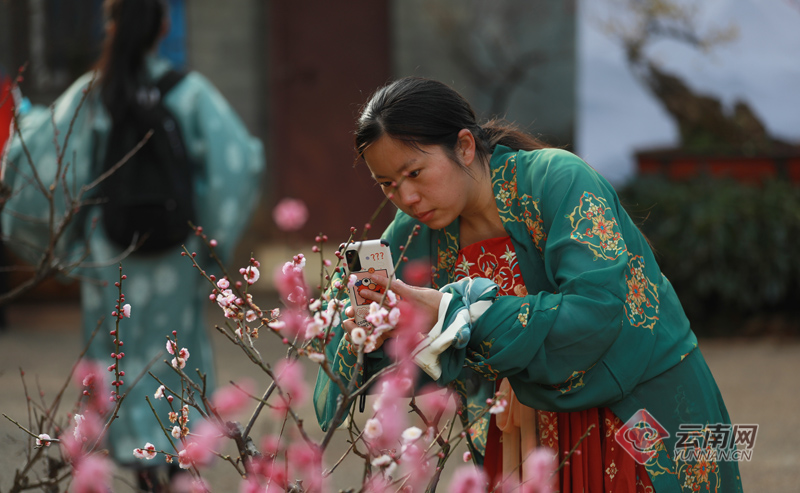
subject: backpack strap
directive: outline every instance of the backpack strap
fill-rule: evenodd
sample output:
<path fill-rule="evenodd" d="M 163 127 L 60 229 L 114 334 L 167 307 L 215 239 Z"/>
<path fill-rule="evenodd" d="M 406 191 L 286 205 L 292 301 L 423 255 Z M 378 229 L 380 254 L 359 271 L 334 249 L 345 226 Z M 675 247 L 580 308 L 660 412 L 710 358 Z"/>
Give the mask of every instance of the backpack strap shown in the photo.
<path fill-rule="evenodd" d="M 162 98 L 187 75 L 186 71 L 170 69 L 160 78 L 156 84 L 156 85 Z"/>

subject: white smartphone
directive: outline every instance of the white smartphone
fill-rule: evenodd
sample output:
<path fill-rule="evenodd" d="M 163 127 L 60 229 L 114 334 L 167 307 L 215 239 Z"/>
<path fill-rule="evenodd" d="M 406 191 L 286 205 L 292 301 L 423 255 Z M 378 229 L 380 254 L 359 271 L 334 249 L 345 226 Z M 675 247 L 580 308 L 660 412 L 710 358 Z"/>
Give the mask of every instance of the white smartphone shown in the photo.
<path fill-rule="evenodd" d="M 349 297 L 355 313 L 354 320 L 360 326 L 369 327 L 369 323 L 365 319 L 372 301 L 366 299 L 360 294 L 365 289 L 383 294 L 386 290 L 372 280 L 372 275 L 376 273 L 381 274 L 387 278 L 394 279 L 394 266 L 388 241 L 384 240 L 370 240 L 366 241 L 350 243 L 344 247 L 344 253 L 346 269 L 345 283 L 349 279 L 351 274 L 355 275 L 357 280 L 353 286 L 349 287 Z"/>

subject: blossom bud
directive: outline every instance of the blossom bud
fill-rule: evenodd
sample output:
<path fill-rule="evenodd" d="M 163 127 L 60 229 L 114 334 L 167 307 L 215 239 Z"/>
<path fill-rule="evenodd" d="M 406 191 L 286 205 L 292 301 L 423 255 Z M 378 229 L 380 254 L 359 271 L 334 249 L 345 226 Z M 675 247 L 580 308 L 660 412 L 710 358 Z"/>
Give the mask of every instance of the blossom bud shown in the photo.
<path fill-rule="evenodd" d="M 83 393 L 84 396 L 88 396 L 90 395 L 88 391 L 86 390 L 84 390 Z"/>
<path fill-rule="evenodd" d="M 118 281 L 113 284 L 117 287 L 120 287 L 120 283 Z"/>
<path fill-rule="evenodd" d="M 128 278 L 127 277 L 126 275 L 122 275 L 121 278 L 122 279 L 124 280 Z"/>
<path fill-rule="evenodd" d="M 168 395 L 167 398 L 168 402 L 173 402 L 174 397 L 172 395 Z"/>
<path fill-rule="evenodd" d="M 213 239 L 211 239 L 209 243 L 211 247 L 216 247 L 218 244 L 217 240 Z"/>
<path fill-rule="evenodd" d="M 120 371 L 120 376 L 124 376 L 125 374 L 125 372 L 124 371 Z"/>

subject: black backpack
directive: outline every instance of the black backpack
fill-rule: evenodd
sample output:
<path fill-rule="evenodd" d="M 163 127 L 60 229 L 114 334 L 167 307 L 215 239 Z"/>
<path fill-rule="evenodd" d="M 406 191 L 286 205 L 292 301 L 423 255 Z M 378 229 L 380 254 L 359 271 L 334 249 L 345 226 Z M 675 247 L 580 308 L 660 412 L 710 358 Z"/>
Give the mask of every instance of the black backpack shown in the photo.
<path fill-rule="evenodd" d="M 152 128 L 153 133 L 149 140 L 123 165 L 101 183 L 100 196 L 104 201 L 102 205 L 102 223 L 108 238 L 119 247 L 126 248 L 136 241 L 140 252 L 154 252 L 181 245 L 190 233 L 189 221 L 194 220 L 193 171 L 178 123 L 162 102 L 165 95 L 184 77 L 186 73 L 170 70 L 154 85 L 138 87 L 136 100 L 128 107 L 125 117 L 114 120 L 101 172 L 109 170 L 137 145 Z"/>

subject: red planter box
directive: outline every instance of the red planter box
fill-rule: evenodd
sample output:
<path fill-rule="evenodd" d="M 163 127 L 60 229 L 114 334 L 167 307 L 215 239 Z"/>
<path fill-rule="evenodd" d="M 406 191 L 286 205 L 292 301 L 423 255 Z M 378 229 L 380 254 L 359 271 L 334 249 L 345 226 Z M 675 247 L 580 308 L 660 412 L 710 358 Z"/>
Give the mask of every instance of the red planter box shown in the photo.
<path fill-rule="evenodd" d="M 728 177 L 744 183 L 758 184 L 767 179 L 784 179 L 800 185 L 800 149 L 794 153 L 787 153 L 771 156 L 760 155 L 750 156 L 733 156 L 693 155 L 671 150 L 661 151 L 645 151 L 636 153 L 639 175 L 658 174 L 672 180 L 681 181 L 701 176 Z"/>

